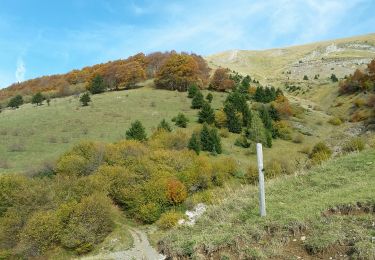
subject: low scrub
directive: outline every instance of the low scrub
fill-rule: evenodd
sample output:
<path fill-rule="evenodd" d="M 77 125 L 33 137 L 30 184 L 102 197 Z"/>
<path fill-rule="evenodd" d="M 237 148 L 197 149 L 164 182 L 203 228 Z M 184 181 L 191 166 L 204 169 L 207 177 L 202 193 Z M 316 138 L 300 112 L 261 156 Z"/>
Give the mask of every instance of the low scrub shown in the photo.
<path fill-rule="evenodd" d="M 350 152 L 361 151 L 365 148 L 365 143 L 363 139 L 359 137 L 355 137 L 347 141 L 342 148 L 343 152 L 348 153 Z"/>

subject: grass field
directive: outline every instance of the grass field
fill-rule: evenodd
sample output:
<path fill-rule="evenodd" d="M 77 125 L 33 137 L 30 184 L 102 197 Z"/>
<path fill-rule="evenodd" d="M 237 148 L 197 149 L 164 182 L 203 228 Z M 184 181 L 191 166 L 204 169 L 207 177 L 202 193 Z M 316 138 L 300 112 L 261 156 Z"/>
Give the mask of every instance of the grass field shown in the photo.
<path fill-rule="evenodd" d="M 374 212 L 375 202 L 375 149 L 360 153 L 352 154 L 329 162 L 308 172 L 302 172 L 294 176 L 287 176 L 266 182 L 266 192 L 267 215 L 264 219 L 259 217 L 257 186 L 244 186 L 239 189 L 227 188 L 217 192 L 220 202 L 216 205 L 210 207 L 205 215 L 192 227 L 180 227 L 169 232 L 162 240 L 161 247 L 170 255 L 199 256 L 200 255 L 217 257 L 217 259 L 241 259 L 254 257 L 258 259 L 268 258 L 277 259 L 294 259 L 298 256 L 308 260 L 312 255 L 326 259 L 330 257 L 336 258 L 349 252 L 359 259 L 370 259 L 375 256 L 375 246 L 371 241 L 371 237 L 375 236 L 373 225 L 375 218 Z"/>

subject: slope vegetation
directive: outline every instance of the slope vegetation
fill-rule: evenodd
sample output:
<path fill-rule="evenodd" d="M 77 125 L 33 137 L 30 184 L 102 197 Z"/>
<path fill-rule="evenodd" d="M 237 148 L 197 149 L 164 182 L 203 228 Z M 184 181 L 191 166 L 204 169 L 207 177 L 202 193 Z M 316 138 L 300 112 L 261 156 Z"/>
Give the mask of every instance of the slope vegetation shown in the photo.
<path fill-rule="evenodd" d="M 313 257 L 334 258 L 346 255 L 361 259 L 372 259 L 375 255 L 375 248 L 371 240 L 374 235 L 373 224 L 375 220 L 375 202 L 374 198 L 375 190 L 375 150 L 368 151 L 343 157 L 316 168 L 308 172 L 275 180 L 267 183 L 266 187 L 267 217 L 259 218 L 258 197 L 257 188 L 253 186 L 247 186 L 234 190 L 229 188 L 217 193 L 222 200 L 217 205 L 211 206 L 205 215 L 192 227 L 181 227 L 170 231 L 159 243 L 160 250 L 169 256 L 181 259 L 192 257 L 207 259 L 278 259 L 289 259 L 293 257 L 309 258 Z"/>

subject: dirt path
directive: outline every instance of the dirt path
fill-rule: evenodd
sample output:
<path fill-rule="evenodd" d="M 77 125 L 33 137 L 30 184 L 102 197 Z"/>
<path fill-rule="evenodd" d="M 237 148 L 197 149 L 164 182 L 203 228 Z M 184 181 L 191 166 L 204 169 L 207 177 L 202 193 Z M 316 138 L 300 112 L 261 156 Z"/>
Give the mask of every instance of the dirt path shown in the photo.
<path fill-rule="evenodd" d="M 134 247 L 128 250 L 105 253 L 102 253 L 97 255 L 80 258 L 80 260 L 101 260 L 118 259 L 125 260 L 129 259 L 150 260 L 161 260 L 166 258 L 157 252 L 150 244 L 147 237 L 146 233 L 138 229 L 132 228 L 131 227 L 130 231 L 133 237 L 134 243 Z"/>

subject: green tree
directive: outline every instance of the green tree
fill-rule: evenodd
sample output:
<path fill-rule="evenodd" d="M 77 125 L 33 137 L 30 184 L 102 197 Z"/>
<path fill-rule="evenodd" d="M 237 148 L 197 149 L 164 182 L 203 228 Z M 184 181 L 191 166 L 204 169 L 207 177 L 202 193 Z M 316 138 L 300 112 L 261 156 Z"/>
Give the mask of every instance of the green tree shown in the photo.
<path fill-rule="evenodd" d="M 268 112 L 271 118 L 275 121 L 279 121 L 280 119 L 280 115 L 279 113 L 273 104 L 272 103 L 268 111 Z"/>
<path fill-rule="evenodd" d="M 96 75 L 90 82 L 88 88 L 88 90 L 93 94 L 97 94 L 102 93 L 106 90 L 106 86 L 104 82 L 103 77 L 100 75 Z"/>
<path fill-rule="evenodd" d="M 333 82 L 337 82 L 338 80 L 338 79 L 335 74 L 331 74 L 330 78 L 332 81 Z"/>
<path fill-rule="evenodd" d="M 267 108 L 263 105 L 260 109 L 259 114 L 261 118 L 265 128 L 272 131 L 272 120 L 270 116 Z"/>
<path fill-rule="evenodd" d="M 214 147 L 214 145 L 209 128 L 207 124 L 203 124 L 202 131 L 201 129 L 200 136 L 200 140 L 201 146 L 203 151 L 213 151 Z"/>
<path fill-rule="evenodd" d="M 308 80 L 308 76 L 306 75 L 304 75 L 303 80 Z"/>
<path fill-rule="evenodd" d="M 212 93 L 208 93 L 206 97 L 206 99 L 210 104 L 212 102 L 213 98 L 213 97 Z"/>
<path fill-rule="evenodd" d="M 210 124 L 214 123 L 215 119 L 215 117 L 214 110 L 213 110 L 208 102 L 204 102 L 202 107 L 198 114 L 198 122 L 201 123 L 205 123 Z"/>
<path fill-rule="evenodd" d="M 221 139 L 216 128 L 209 128 L 207 124 L 204 124 L 200 133 L 200 139 L 201 149 L 204 151 L 208 151 L 213 153 L 218 154 L 222 153 Z"/>
<path fill-rule="evenodd" d="M 33 96 L 31 102 L 32 104 L 36 104 L 38 106 L 42 105 L 43 100 L 45 99 L 41 92 L 39 92 L 34 95 Z"/>
<path fill-rule="evenodd" d="M 126 131 L 126 139 L 132 139 L 140 141 L 145 141 L 147 138 L 146 134 L 145 129 L 142 124 L 139 120 L 137 120 L 132 123 L 130 128 Z"/>
<path fill-rule="evenodd" d="M 158 130 L 162 129 L 168 132 L 171 132 L 172 130 L 172 129 L 169 123 L 164 119 L 159 123 L 159 124 L 157 128 Z"/>
<path fill-rule="evenodd" d="M 222 152 L 221 138 L 220 137 L 216 128 L 211 128 L 210 132 L 210 136 L 212 140 L 213 145 L 213 149 L 214 150 L 210 151 L 216 154 L 221 154 Z"/>
<path fill-rule="evenodd" d="M 196 109 L 200 109 L 202 106 L 204 102 L 204 98 L 202 93 L 199 90 L 195 95 L 192 100 L 192 103 L 191 108 Z"/>
<path fill-rule="evenodd" d="M 51 101 L 50 97 L 47 97 L 46 100 L 48 106 L 50 106 L 50 101 Z"/>
<path fill-rule="evenodd" d="M 224 111 L 227 117 L 227 126 L 229 131 L 233 133 L 240 133 L 242 130 L 242 126 L 241 121 L 239 117 L 236 113 L 236 111 L 232 103 L 226 103 L 224 109 Z"/>
<path fill-rule="evenodd" d="M 201 147 L 199 135 L 198 133 L 193 132 L 193 133 L 189 141 L 188 146 L 189 149 L 195 151 L 197 155 L 198 154 L 199 154 L 201 150 Z"/>
<path fill-rule="evenodd" d="M 82 104 L 82 106 L 88 106 L 88 103 L 92 101 L 91 100 L 89 93 L 85 93 L 80 97 L 80 101 Z"/>
<path fill-rule="evenodd" d="M 199 92 L 199 88 L 194 84 L 193 84 L 189 86 L 188 91 L 188 98 L 192 98 L 197 94 L 195 93 Z"/>
<path fill-rule="evenodd" d="M 253 113 L 252 119 L 251 122 L 250 127 L 247 128 L 245 132 L 247 138 L 248 138 L 257 143 L 261 143 L 265 145 L 267 144 L 266 134 L 266 130 L 260 117 L 258 113 Z"/>
<path fill-rule="evenodd" d="M 23 97 L 20 95 L 16 95 L 15 97 L 11 98 L 8 104 L 9 107 L 14 108 L 19 108 L 19 106 L 23 104 L 24 100 L 23 102 Z"/>
<path fill-rule="evenodd" d="M 182 128 L 186 128 L 187 126 L 187 122 L 188 124 L 189 120 L 183 113 L 179 113 L 179 114 L 171 120 L 176 123 L 175 124 L 175 125 Z"/>

